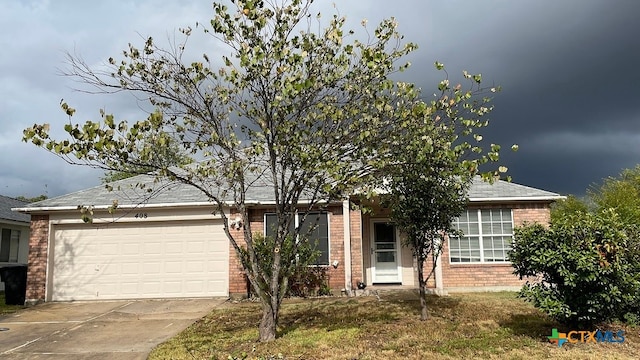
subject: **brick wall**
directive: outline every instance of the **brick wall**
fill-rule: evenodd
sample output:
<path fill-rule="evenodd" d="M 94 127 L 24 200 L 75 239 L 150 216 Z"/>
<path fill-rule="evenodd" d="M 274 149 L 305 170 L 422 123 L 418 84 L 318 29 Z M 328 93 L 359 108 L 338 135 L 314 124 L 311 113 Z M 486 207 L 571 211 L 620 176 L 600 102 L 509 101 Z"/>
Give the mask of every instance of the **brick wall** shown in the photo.
<path fill-rule="evenodd" d="M 26 300 L 29 302 L 39 302 L 45 300 L 47 255 L 48 249 L 49 225 L 49 215 L 31 215 L 28 262 Z"/>
<path fill-rule="evenodd" d="M 329 248 L 330 252 L 329 257 L 329 263 L 332 264 L 335 260 L 339 263 L 336 269 L 331 265 L 328 268 L 329 284 L 330 288 L 336 290 L 338 295 L 345 286 L 345 268 L 344 245 L 344 221 L 342 205 L 328 208 L 329 216 L 329 229 L 330 233 L 329 238 L 330 243 Z"/>
<path fill-rule="evenodd" d="M 342 212 L 342 205 L 337 206 L 330 206 L 326 210 L 329 214 L 329 262 L 338 261 L 338 267 L 328 266 L 327 273 L 329 280 L 329 285 L 335 292 L 340 293 L 340 289 L 344 288 L 345 277 L 344 266 L 344 226 Z M 229 277 L 229 292 L 231 296 L 246 296 L 247 292 L 247 283 L 243 270 L 234 248 L 230 244 Z M 271 209 L 251 209 L 249 214 L 251 230 L 253 233 L 258 232 L 264 232 L 264 214 L 274 211 Z M 240 231 L 232 231 L 234 235 L 238 234 L 239 244 L 244 244 L 243 236 Z M 235 214 L 231 214 L 231 219 L 235 218 Z"/>
<path fill-rule="evenodd" d="M 513 207 L 513 218 L 515 226 L 520 226 L 527 222 L 532 223 L 538 223 L 548 225 L 550 221 L 550 208 L 548 204 L 540 203 L 533 203 L 529 204 L 523 204 Z"/>
<path fill-rule="evenodd" d="M 525 282 L 513 274 L 513 267 L 509 264 L 493 264 L 489 263 L 479 264 L 451 264 L 449 261 L 448 240 L 443 248 L 442 261 L 443 283 L 444 288 L 485 287 L 520 286 Z M 474 206 L 473 208 L 512 208 L 514 226 L 520 226 L 527 222 L 531 223 L 536 222 L 543 224 L 548 224 L 550 217 L 549 203 L 519 203 L 499 206 L 493 205 Z"/>
<path fill-rule="evenodd" d="M 434 288 L 436 287 L 435 276 L 435 270 L 432 274 L 431 272 L 433 268 L 434 264 L 433 258 L 430 255 L 429 258 L 424 262 L 423 269 L 423 275 L 425 279 L 427 279 L 427 288 Z M 416 275 L 416 280 L 415 282 L 416 286 L 419 286 L 419 282 Z M 417 263 L 417 259 L 414 258 L 414 263 Z M 432 275 L 428 278 L 426 277 L 430 275 Z M 415 268 L 416 267 L 418 265 L 414 265 Z M 443 256 L 442 254 L 439 256 Z"/>
<path fill-rule="evenodd" d="M 230 241 L 229 242 L 229 295 L 232 297 L 247 297 L 247 282 L 244 270 L 237 253 Z M 242 229 L 229 229 L 236 242 L 240 247 L 245 245 L 243 232 Z M 230 219 L 236 219 L 236 214 L 231 212 Z"/>
<path fill-rule="evenodd" d="M 363 254 L 362 223 L 362 215 L 360 210 L 355 210 L 351 209 L 349 214 L 350 218 L 351 254 L 351 270 L 352 287 L 356 288 L 359 281 L 365 282 L 363 263 Z"/>

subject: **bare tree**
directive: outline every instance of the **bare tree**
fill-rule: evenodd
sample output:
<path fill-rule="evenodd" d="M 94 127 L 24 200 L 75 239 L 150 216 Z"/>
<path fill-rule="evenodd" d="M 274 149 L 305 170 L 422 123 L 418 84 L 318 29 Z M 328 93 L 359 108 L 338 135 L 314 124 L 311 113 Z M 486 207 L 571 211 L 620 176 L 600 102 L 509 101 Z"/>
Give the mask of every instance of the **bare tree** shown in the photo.
<path fill-rule="evenodd" d="M 71 163 L 98 167 L 108 171 L 126 171 L 133 168 L 153 169 L 157 178 L 180 182 L 195 187 L 214 204 L 224 221 L 225 233 L 240 259 L 254 291 L 262 302 L 263 314 L 259 327 L 260 341 L 268 341 L 276 338 L 279 310 L 300 250 L 301 227 L 294 228 L 295 219 L 332 201 L 344 199 L 356 189 L 363 192 L 379 183 L 381 172 L 400 165 L 393 157 L 409 141 L 415 141 L 415 125 L 437 122 L 429 104 L 421 100 L 419 90 L 411 84 L 391 80 L 391 75 L 408 67 L 402 58 L 417 47 L 411 43 L 403 44 L 394 19 L 383 20 L 371 33 L 363 21 L 368 40 L 360 41 L 350 36 L 355 32 L 344 30 L 345 18 L 333 14 L 323 26 L 323 17 L 310 15 L 311 0 L 285 1 L 237 1 L 232 9 L 214 2 L 214 17 L 203 31 L 231 51 L 216 63 L 205 53 L 199 61 L 185 61 L 186 42 L 193 32 L 191 28 L 181 29 L 185 41 L 165 49 L 158 47 L 150 36 L 141 48 L 130 45 L 120 61 L 110 57 L 104 68 L 92 68 L 75 55 L 69 55 L 70 67 L 67 74 L 101 94 L 125 91 L 147 100 L 155 109 L 147 118 L 133 123 L 118 120 L 102 111 L 100 121 L 88 121 L 83 125 L 69 123 L 64 127 L 70 139 L 58 141 L 50 138 L 48 124 L 35 125 L 24 130 L 24 140 L 45 148 Z M 270 193 L 274 204 L 278 228 L 270 240 L 254 234 L 249 217 L 248 192 L 257 188 Z M 176 144 L 194 162 L 175 166 L 160 159 L 156 148 Z M 241 237 L 234 236 L 226 211 L 230 207 L 241 217 Z M 62 108 L 71 118 L 76 111 L 63 101 Z M 460 126 L 472 128 L 478 124 L 462 122 Z M 464 164 L 471 169 L 479 164 L 472 161 Z M 461 106 L 465 102 L 458 98 L 454 104 Z M 450 104 L 444 97 L 439 102 Z"/>

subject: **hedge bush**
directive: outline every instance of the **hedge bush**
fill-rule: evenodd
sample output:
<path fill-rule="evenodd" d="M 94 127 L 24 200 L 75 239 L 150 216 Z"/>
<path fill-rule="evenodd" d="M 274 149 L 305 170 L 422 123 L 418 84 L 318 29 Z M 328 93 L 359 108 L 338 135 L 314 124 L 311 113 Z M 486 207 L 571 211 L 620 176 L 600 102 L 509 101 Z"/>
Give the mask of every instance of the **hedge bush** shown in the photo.
<path fill-rule="evenodd" d="M 581 211 L 567 212 L 562 216 L 553 217 L 549 229 L 539 224 L 528 224 L 515 230 L 513 247 L 509 257 L 514 267 L 514 273 L 528 281 L 519 294 L 555 319 L 565 324 L 580 325 L 591 325 L 606 321 L 620 320 L 637 324 L 640 311 L 640 244 L 637 226 L 623 222 L 614 209 L 605 209 L 591 213 Z"/>

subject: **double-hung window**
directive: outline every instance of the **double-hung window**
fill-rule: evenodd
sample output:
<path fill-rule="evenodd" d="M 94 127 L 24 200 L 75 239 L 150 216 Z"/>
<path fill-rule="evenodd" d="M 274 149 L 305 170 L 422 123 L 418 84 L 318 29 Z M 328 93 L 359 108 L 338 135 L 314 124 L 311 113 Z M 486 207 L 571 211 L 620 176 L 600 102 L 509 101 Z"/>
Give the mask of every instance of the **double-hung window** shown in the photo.
<path fill-rule="evenodd" d="M 20 231 L 11 229 L 2 229 L 1 233 L 0 248 L 0 262 L 18 262 L 18 253 L 19 245 Z"/>
<path fill-rule="evenodd" d="M 453 222 L 455 228 L 462 231 L 462 235 L 458 237 L 450 237 L 449 242 L 450 263 L 477 263 L 508 262 L 507 255 L 510 250 L 513 236 L 513 219 L 511 209 L 469 209 Z"/>
<path fill-rule="evenodd" d="M 327 212 L 309 212 L 303 222 L 304 214 L 297 214 L 295 218 L 295 224 L 291 224 L 290 233 L 297 227 L 301 228 L 299 234 L 304 235 L 320 254 L 316 260 L 316 265 L 329 265 L 329 239 L 328 216 Z M 268 213 L 265 216 L 265 236 L 275 236 L 277 229 L 277 219 L 276 214 Z"/>

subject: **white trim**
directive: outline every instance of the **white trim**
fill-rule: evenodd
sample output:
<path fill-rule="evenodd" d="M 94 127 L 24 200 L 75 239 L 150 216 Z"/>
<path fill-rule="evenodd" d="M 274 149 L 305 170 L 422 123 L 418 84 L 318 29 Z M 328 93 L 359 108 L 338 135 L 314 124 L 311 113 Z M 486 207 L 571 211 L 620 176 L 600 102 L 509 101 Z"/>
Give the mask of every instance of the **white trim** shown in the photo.
<path fill-rule="evenodd" d="M 483 198 L 479 197 L 475 198 L 469 198 L 469 202 L 498 202 L 521 201 L 534 201 L 551 200 L 555 200 L 566 199 L 566 196 L 556 195 L 558 196 L 532 196 L 528 197 L 524 196 L 518 197 L 489 197 Z"/>
<path fill-rule="evenodd" d="M 332 261 L 331 244 L 331 228 L 332 212 L 324 210 L 325 214 L 326 212 L 327 218 L 327 252 L 328 264 L 326 265 L 318 265 L 321 266 L 332 266 L 333 260 Z"/>
<path fill-rule="evenodd" d="M 55 231 L 54 224 L 49 220 L 48 225 L 47 254 L 47 259 L 45 269 L 45 288 L 44 301 L 48 302 L 52 300 L 53 274 L 54 260 L 55 253 L 54 249 L 55 243 L 54 244 Z M 40 300 L 39 298 L 34 300 Z"/>
<path fill-rule="evenodd" d="M 103 218 L 94 217 L 92 220 L 92 224 L 101 224 L 140 223 L 140 224 L 153 222 L 180 221 L 205 220 L 215 220 L 222 219 L 222 215 L 205 214 L 199 215 L 179 217 L 170 215 L 156 216 L 150 217 L 143 220 L 127 217 Z M 50 222 L 55 225 L 68 224 L 84 224 L 85 222 L 80 218 L 71 218 L 67 219 L 51 219 Z"/>
<path fill-rule="evenodd" d="M 371 276 L 371 280 L 372 284 L 385 284 L 376 281 L 375 261 L 375 252 L 374 248 L 375 240 L 375 230 L 374 223 L 391 223 L 390 219 L 386 218 L 376 218 L 374 219 L 370 219 L 370 246 L 371 252 L 370 256 Z M 398 283 L 402 284 L 403 275 L 402 272 L 402 265 L 400 237 L 399 231 L 398 227 L 393 223 L 394 228 L 396 244 L 396 252 L 397 274 L 398 278 L 397 281 L 389 281 L 385 283 Z"/>
<path fill-rule="evenodd" d="M 441 292 L 444 290 L 443 283 L 442 259 L 442 252 L 444 251 L 441 251 L 436 258 L 434 276 L 435 286 L 436 292 Z M 440 241 L 439 239 L 435 241 Z"/>
<path fill-rule="evenodd" d="M 141 204 L 132 204 L 118 205 L 116 209 L 135 209 L 140 208 L 151 209 L 158 208 L 181 207 L 217 206 L 217 204 L 210 202 L 192 202 L 188 203 L 177 203 Z M 52 206 L 50 207 L 36 207 L 16 208 L 12 208 L 11 211 L 24 212 L 32 212 L 55 211 L 60 211 L 79 210 L 79 206 Z M 107 210 L 113 206 L 111 205 L 82 205 L 84 206 L 91 207 L 95 210 Z M 233 203 L 224 203 L 225 205 L 229 206 Z"/>
<path fill-rule="evenodd" d="M 497 202 L 520 201 L 545 201 L 566 199 L 566 196 L 558 195 L 550 195 L 546 196 L 532 196 L 502 197 L 473 197 L 469 198 L 469 202 Z M 217 206 L 216 202 L 184 202 L 176 203 L 140 204 L 133 204 L 119 205 L 118 208 L 123 209 L 130 209 L 143 208 L 150 209 L 157 208 L 182 207 Z M 60 206 L 38 207 L 29 207 L 11 208 L 12 211 L 24 213 L 52 211 L 61 211 L 78 210 L 78 205 L 73 206 Z M 267 206 L 276 205 L 276 201 L 256 201 L 254 202 L 246 202 L 245 205 L 252 206 Z M 85 205 L 92 206 L 96 210 L 105 210 L 113 205 Z M 237 204 L 231 201 L 226 201 L 221 203 L 228 207 L 233 207 Z M 333 204 L 338 202 L 318 202 L 318 204 Z M 309 201 L 301 200 L 298 204 L 308 204 Z"/>
<path fill-rule="evenodd" d="M 493 235 L 500 236 L 509 236 L 513 237 L 514 225 L 513 208 L 505 207 L 490 209 L 484 209 L 480 208 L 474 209 L 469 209 L 465 210 L 467 213 L 472 210 L 477 212 L 478 226 L 478 234 L 464 234 L 464 236 L 475 236 L 477 235 L 479 243 L 480 261 L 460 262 L 452 262 L 451 260 L 452 256 L 451 237 L 448 237 L 449 263 L 451 266 L 466 265 L 475 265 L 479 264 L 484 265 L 489 265 L 510 264 L 510 262 L 506 260 L 502 261 L 484 261 L 484 252 L 483 241 L 484 237 Z M 482 227 L 482 220 L 481 216 L 483 210 L 509 210 L 510 214 L 512 233 L 510 234 L 484 234 Z"/>
<path fill-rule="evenodd" d="M 344 258 L 345 280 L 345 290 L 349 292 L 352 290 L 352 277 L 351 254 L 351 243 L 350 220 L 350 200 L 344 200 L 342 205 L 343 215 L 343 226 Z"/>
<path fill-rule="evenodd" d="M 213 206 L 217 206 L 217 203 L 212 201 L 205 202 L 191 202 L 169 203 L 148 204 L 143 203 L 139 204 L 128 204 L 118 205 L 117 209 L 132 209 L 143 208 L 147 209 L 179 207 L 190 207 Z M 60 206 L 38 207 L 11 208 L 12 211 L 24 213 L 52 211 L 61 211 L 78 210 L 78 205 L 73 206 Z M 276 205 L 276 201 L 257 201 L 255 202 L 247 202 L 243 205 L 250 206 L 271 206 Z M 111 205 L 94 205 L 88 204 L 83 206 L 91 207 L 95 210 L 106 210 L 113 206 Z M 222 202 L 223 206 L 234 208 L 237 204 L 234 202 L 230 201 Z M 316 202 L 316 204 L 338 204 L 338 202 Z M 297 203 L 303 205 L 311 203 L 307 200 L 302 200 Z"/>
<path fill-rule="evenodd" d="M 8 226 L 23 227 L 27 227 L 27 229 L 30 225 L 30 222 L 28 221 L 22 222 L 24 221 L 18 221 L 6 219 L 0 219 L 0 226 L 6 225 Z"/>
<path fill-rule="evenodd" d="M 364 237 L 364 229 L 365 225 L 363 222 L 363 215 L 361 210 L 359 208 L 358 212 L 359 230 L 358 228 L 359 233 L 358 233 L 360 244 L 359 243 L 360 249 L 360 260 L 359 265 L 362 272 L 358 275 L 360 279 L 355 279 L 366 284 L 369 282 L 367 274 L 367 269 L 365 268 L 365 264 L 364 243 L 366 240 Z M 356 290 L 357 288 L 357 282 L 356 284 Z"/>

